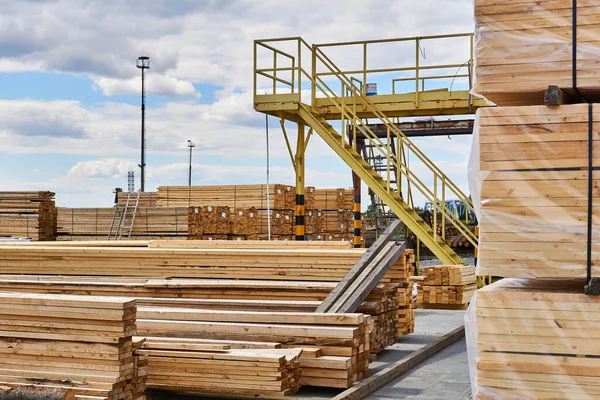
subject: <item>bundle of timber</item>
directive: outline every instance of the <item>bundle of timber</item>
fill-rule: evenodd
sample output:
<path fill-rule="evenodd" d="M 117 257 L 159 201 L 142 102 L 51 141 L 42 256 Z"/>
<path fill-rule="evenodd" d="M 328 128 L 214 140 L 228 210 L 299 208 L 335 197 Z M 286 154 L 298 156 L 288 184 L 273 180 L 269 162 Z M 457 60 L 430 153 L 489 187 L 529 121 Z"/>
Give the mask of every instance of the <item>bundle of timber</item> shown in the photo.
<path fill-rule="evenodd" d="M 58 212 L 57 223 L 58 227 L 57 240 L 67 241 L 76 240 L 106 240 L 113 225 L 113 234 L 119 223 L 119 215 L 115 216 L 115 208 L 67 208 L 59 207 Z M 163 208 L 151 207 L 139 207 L 135 213 L 135 218 L 131 232 L 131 239 L 167 238 L 187 238 L 189 226 L 189 211 L 187 207 L 168 207 Z M 124 235 L 128 235 L 132 215 L 125 215 Z M 128 212 L 133 213 L 130 209 Z"/>
<path fill-rule="evenodd" d="M 271 210 L 270 212 L 271 234 L 279 236 L 290 236 L 294 234 L 294 224 L 295 220 L 294 215 L 294 211 L 290 210 Z M 263 235 L 268 233 L 269 221 L 269 211 L 265 210 L 259 210 L 258 214 L 260 219 L 259 224 L 259 231 L 258 233 Z"/>
<path fill-rule="evenodd" d="M 306 186 L 305 189 L 304 197 L 305 203 L 304 201 L 305 209 L 312 209 L 316 208 L 315 205 L 315 192 L 316 188 L 314 187 Z"/>
<path fill-rule="evenodd" d="M 353 210 L 354 198 L 354 191 L 350 189 L 339 188 L 335 189 L 320 189 L 316 188 L 314 192 L 314 207 L 310 207 L 325 211 Z"/>
<path fill-rule="evenodd" d="M 326 233 L 342 234 L 345 233 L 352 233 L 354 228 L 353 227 L 354 212 L 346 210 L 341 210 L 339 211 L 323 211 L 323 232 Z"/>
<path fill-rule="evenodd" d="M 46 191 L 34 192 L 23 192 L 11 191 L 9 192 L 0 192 L 0 237 L 29 238 L 33 240 L 46 241 L 54 240 L 56 235 L 57 223 L 57 219 L 54 197 L 55 193 Z"/>
<path fill-rule="evenodd" d="M 583 94 L 587 99 L 596 101 L 600 96 L 599 72 L 600 42 L 599 23 L 600 7 L 595 0 L 581 0 L 577 1 L 563 0 L 549 1 L 523 0 L 516 2 L 507 2 L 503 0 L 475 0 L 476 33 L 475 56 L 476 93 L 501 106 L 544 104 L 544 92 L 549 85 L 555 85 L 573 95 Z"/>
<path fill-rule="evenodd" d="M 0 322 L 3 327 L 0 333 L 0 353 L 5 355 L 1 361 L 0 385 L 16 388 L 33 386 L 42 389 L 70 390 L 75 399 L 145 399 L 143 380 L 136 377 L 133 353 L 132 337 L 136 328 L 136 307 L 134 299 L 105 297 L 53 295 L 1 292 L 0 296 L 2 307 Z"/>
<path fill-rule="evenodd" d="M 157 192 L 141 192 L 139 196 L 138 207 L 157 207 Z M 129 194 L 128 192 L 121 192 L 117 194 L 118 200 L 118 207 L 124 207 L 128 204 L 130 206 L 135 206 L 137 196 L 137 192 Z M 127 201 L 129 196 L 129 204 Z"/>
<path fill-rule="evenodd" d="M 154 337 L 148 337 L 143 340 L 142 348 L 137 352 L 148 357 L 149 374 L 147 387 L 164 390 L 199 392 L 205 394 L 232 394 L 251 397 L 280 396 L 292 394 L 299 390 L 302 372 L 299 359 L 302 349 L 231 349 L 232 344 L 200 339 L 178 339 Z"/>
<path fill-rule="evenodd" d="M 417 303 L 426 308 L 442 305 L 465 305 L 470 302 L 477 288 L 475 272 L 475 267 L 465 266 L 448 266 L 443 265 L 424 268 L 423 273 L 424 280 L 418 283 Z"/>
<path fill-rule="evenodd" d="M 531 280 L 505 279 L 479 290 L 466 318 L 468 331 L 468 347 L 476 369 L 473 379 L 478 399 L 514 399 L 590 399 L 599 397 L 596 383 L 600 377 L 600 351 L 596 344 L 600 311 L 600 298 L 583 294 L 581 289 L 585 282 L 566 280 Z"/>
<path fill-rule="evenodd" d="M 299 365 L 302 369 L 301 385 L 347 388 L 357 381 L 369 375 L 370 333 L 373 328 L 369 317 L 359 314 L 286 313 L 269 312 L 218 311 L 170 308 L 146 308 L 138 320 L 138 329 L 141 335 L 157 337 L 207 339 L 279 343 L 288 348 L 297 348 L 318 349 L 300 355 Z M 154 378 L 151 371 L 148 384 L 152 387 Z M 150 370 L 152 371 L 153 360 L 152 353 L 147 353 L 150 357 Z M 275 385 L 277 391 L 286 389 Z M 248 350 L 253 358 L 257 353 Z M 271 352 L 263 350 L 265 355 Z M 274 354 L 281 358 L 274 349 Z M 236 359 L 233 354 L 231 360 Z M 245 385 L 245 381 L 238 384 Z"/>
<path fill-rule="evenodd" d="M 232 208 L 249 208 L 266 209 L 269 201 L 271 209 L 293 209 L 295 202 L 295 190 L 293 186 L 278 184 L 270 185 L 267 192 L 267 186 L 260 184 L 252 184 L 248 185 L 193 186 L 159 186 L 157 194 L 157 207 L 190 206 L 196 207 L 209 206 L 226 206 Z"/>
<path fill-rule="evenodd" d="M 248 209 L 235 209 L 231 214 L 231 235 L 257 235 L 259 232 L 259 219 L 258 210 L 255 208 Z"/>
<path fill-rule="evenodd" d="M 598 105 L 581 104 L 556 107 L 536 106 L 479 109 L 478 114 L 478 130 L 479 152 L 472 155 L 472 162 L 479 164 L 479 176 L 470 179 L 475 186 L 474 192 L 480 191 L 480 200 L 474 202 L 479 206 L 480 237 L 478 275 L 513 277 L 581 278 L 586 276 L 587 258 L 588 218 L 591 222 L 592 260 L 592 272 L 595 276 L 600 270 L 599 253 L 596 249 L 599 223 L 596 201 L 600 195 L 597 182 L 589 169 L 588 162 L 595 170 L 600 148 L 595 135 L 588 137 L 591 131 L 600 122 Z M 593 213 L 588 217 L 589 204 Z M 591 190 L 587 187 L 591 180 Z"/>
<path fill-rule="evenodd" d="M 194 214 L 199 216 L 198 220 L 199 224 L 198 230 L 202 232 L 203 235 L 227 235 L 231 233 L 231 221 L 230 216 L 231 214 L 229 206 L 205 206 L 203 207 L 194 207 Z M 199 212 L 195 211 L 199 208 Z"/>
<path fill-rule="evenodd" d="M 311 209 L 305 210 L 305 222 L 306 234 L 310 235 L 319 234 L 323 232 L 324 226 L 323 228 L 324 219 L 323 212 L 319 210 Z"/>

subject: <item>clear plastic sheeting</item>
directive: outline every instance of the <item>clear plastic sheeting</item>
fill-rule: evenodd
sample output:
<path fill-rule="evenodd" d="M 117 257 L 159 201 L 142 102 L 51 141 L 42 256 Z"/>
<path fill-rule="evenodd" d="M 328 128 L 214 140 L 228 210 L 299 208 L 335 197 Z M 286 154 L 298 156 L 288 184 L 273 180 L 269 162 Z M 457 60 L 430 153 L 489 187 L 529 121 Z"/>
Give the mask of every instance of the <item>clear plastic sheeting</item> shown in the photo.
<path fill-rule="evenodd" d="M 556 107 L 541 106 L 486 108 L 478 110 L 473 149 L 469 165 L 470 188 L 477 211 L 480 230 L 480 240 L 477 275 L 525 278 L 586 278 L 588 271 L 588 237 L 591 243 L 591 276 L 600 276 L 600 171 L 594 170 L 600 166 L 600 105 L 579 104 Z M 588 205 L 591 201 L 591 212 L 588 222 Z M 591 177 L 592 191 L 587 189 Z M 587 150 L 591 144 L 591 159 Z M 592 106 L 592 119 L 588 116 Z M 588 143 L 591 129 L 592 141 Z M 590 159 L 593 167 L 589 169 Z"/>
<path fill-rule="evenodd" d="M 598 327 L 600 322 L 600 297 L 583 295 L 581 289 L 584 283 L 580 280 L 533 280 L 505 279 L 479 290 L 465 317 L 467 347 L 474 399 L 567 399 L 580 400 L 600 398 L 600 347 Z"/>
<path fill-rule="evenodd" d="M 475 0 L 476 35 L 475 40 L 475 81 L 474 92 L 501 106 L 544 104 L 544 90 L 550 85 L 555 85 L 573 94 L 573 88 L 578 88 L 584 96 L 591 98 L 597 97 L 600 92 L 599 72 L 600 46 L 600 6 L 597 0 L 554 0 L 550 1 L 528 0 L 507 1 L 503 0 Z"/>

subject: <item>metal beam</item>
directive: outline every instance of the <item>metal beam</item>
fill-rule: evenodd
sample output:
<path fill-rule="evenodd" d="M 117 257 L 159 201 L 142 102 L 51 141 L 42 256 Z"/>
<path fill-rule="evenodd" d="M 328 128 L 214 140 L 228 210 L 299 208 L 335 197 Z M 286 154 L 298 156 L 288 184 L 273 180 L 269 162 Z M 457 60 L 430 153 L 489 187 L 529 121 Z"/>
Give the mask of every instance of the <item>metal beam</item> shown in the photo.
<path fill-rule="evenodd" d="M 395 124 L 407 137 L 426 137 L 441 136 L 470 135 L 473 133 L 474 123 L 474 119 L 448 120 L 431 120 L 426 120 L 408 121 Z M 387 128 L 385 124 L 368 124 L 369 129 L 379 138 L 385 138 L 387 134 Z M 357 137 L 364 138 L 362 133 L 357 132 Z"/>

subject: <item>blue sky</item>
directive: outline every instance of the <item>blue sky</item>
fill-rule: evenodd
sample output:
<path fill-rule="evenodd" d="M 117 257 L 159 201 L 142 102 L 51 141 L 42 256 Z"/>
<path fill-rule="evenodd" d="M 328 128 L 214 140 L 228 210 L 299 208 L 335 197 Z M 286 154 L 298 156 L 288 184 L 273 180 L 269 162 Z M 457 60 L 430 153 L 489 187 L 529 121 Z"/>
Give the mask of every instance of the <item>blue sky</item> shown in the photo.
<path fill-rule="evenodd" d="M 416 4 L 408 0 L 378 0 L 317 2 L 313 0 L 299 2 L 268 0 L 191 1 L 85 0 L 25 0 L 20 2 L 0 0 L 0 113 L 0 167 L 4 172 L 0 178 L 0 190 L 54 190 L 59 206 L 111 206 L 113 188 L 126 185 L 127 170 L 135 170 L 138 176 L 140 121 L 140 76 L 134 60 L 143 53 L 150 55 L 152 64 L 147 79 L 147 190 L 155 190 L 158 185 L 183 184 L 187 182 L 187 139 L 194 140 L 194 183 L 200 184 L 263 183 L 265 178 L 264 116 L 252 110 L 252 41 L 257 38 L 301 36 L 311 43 L 473 31 L 471 0 L 424 0 Z M 351 185 L 350 171 L 319 138 L 312 138 L 307 157 L 307 184 L 320 187 L 347 187 Z M 449 168 L 451 176 L 466 190 L 466 168 L 470 138 L 439 138 L 418 141 L 430 157 Z M 293 172 L 277 120 L 271 119 L 272 182 L 293 183 Z M 456 48 L 428 48 L 425 56 L 442 61 L 456 53 Z M 394 56 L 374 57 L 375 62 L 401 62 L 406 55 L 398 51 Z M 379 81 L 381 91 L 389 90 L 386 78 Z"/>

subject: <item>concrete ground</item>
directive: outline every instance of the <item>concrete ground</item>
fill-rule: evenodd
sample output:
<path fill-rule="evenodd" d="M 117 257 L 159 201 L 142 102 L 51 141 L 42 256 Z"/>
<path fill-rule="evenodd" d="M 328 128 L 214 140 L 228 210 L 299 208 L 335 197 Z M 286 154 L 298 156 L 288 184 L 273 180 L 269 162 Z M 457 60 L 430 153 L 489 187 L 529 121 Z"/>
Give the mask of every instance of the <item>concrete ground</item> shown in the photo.
<path fill-rule="evenodd" d="M 366 398 L 372 400 L 397 400 L 404 399 L 435 400 L 465 400 L 470 398 L 470 384 L 465 342 L 464 339 L 445 349 L 431 358 Z M 415 351 L 425 346 L 462 325 L 465 311 L 417 309 L 415 330 L 413 334 L 400 338 L 399 342 L 379 354 L 376 361 L 371 364 L 372 373 L 375 373 Z M 321 388 L 303 387 L 299 393 L 288 398 L 292 400 L 328 400 L 340 393 L 340 390 Z M 179 396 L 172 393 L 151 392 L 149 398 L 153 400 L 197 400 L 211 398 L 215 396 Z"/>

